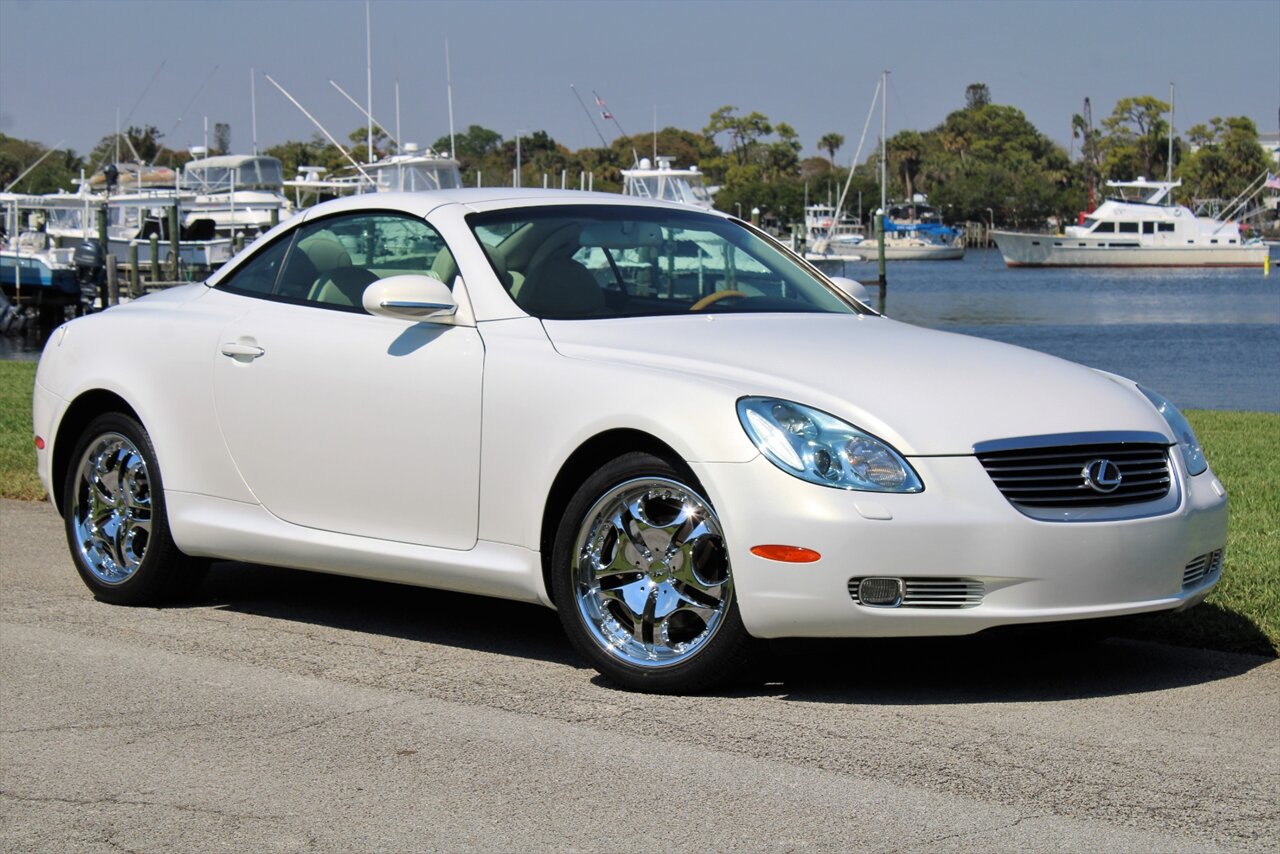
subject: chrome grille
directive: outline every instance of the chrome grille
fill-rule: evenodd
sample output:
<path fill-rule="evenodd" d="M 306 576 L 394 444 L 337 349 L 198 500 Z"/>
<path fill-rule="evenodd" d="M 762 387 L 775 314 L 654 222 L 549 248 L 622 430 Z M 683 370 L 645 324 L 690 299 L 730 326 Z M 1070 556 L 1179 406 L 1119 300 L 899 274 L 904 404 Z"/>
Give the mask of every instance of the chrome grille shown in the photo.
<path fill-rule="evenodd" d="M 981 604 L 984 596 L 984 585 L 982 581 L 962 578 L 903 578 L 903 595 L 900 607 L 933 608 L 967 608 Z M 855 577 L 848 580 L 848 592 L 854 602 L 861 604 L 858 590 L 864 577 Z"/>
<path fill-rule="evenodd" d="M 1207 554 L 1199 556 L 1187 564 L 1183 573 L 1182 588 L 1186 589 L 1194 587 L 1214 577 L 1221 571 L 1224 554 L 1223 550 L 1219 549 Z"/>
<path fill-rule="evenodd" d="M 1117 506 L 1155 501 L 1168 495 L 1172 482 L 1167 447 L 1161 444 L 1119 442 L 978 452 L 978 458 L 1001 493 L 1013 504 L 1026 507 L 1057 507 L 1072 508 Z M 1102 493 L 1088 486 L 1084 472 L 1087 466 L 1100 459 L 1114 463 L 1121 475 L 1120 485 L 1110 492 Z"/>

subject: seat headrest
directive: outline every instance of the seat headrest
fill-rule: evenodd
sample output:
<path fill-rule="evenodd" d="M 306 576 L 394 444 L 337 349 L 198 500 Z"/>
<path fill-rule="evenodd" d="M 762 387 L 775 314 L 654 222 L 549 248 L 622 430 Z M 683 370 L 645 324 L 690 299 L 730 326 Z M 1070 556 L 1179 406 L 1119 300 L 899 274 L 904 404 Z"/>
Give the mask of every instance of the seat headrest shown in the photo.
<path fill-rule="evenodd" d="M 308 258 L 314 266 L 317 274 L 337 268 L 351 266 L 351 258 L 346 249 L 334 234 L 326 229 L 311 235 L 299 242 L 298 247 Z"/>
<path fill-rule="evenodd" d="M 429 274 L 451 288 L 455 279 L 459 273 L 459 268 L 451 252 L 446 245 L 441 247 L 432 264 Z"/>
<path fill-rule="evenodd" d="M 535 316 L 555 318 L 589 316 L 605 306 L 604 296 L 594 276 L 583 266 L 569 257 L 559 256 L 550 259 L 529 276 L 520 290 L 517 301 L 521 308 Z"/>

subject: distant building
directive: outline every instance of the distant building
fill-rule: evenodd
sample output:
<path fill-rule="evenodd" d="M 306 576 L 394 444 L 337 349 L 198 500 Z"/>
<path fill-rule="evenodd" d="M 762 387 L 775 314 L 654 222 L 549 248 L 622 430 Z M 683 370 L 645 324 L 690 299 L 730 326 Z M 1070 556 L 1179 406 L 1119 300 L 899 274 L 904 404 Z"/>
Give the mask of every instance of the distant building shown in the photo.
<path fill-rule="evenodd" d="M 1269 155 L 1275 170 L 1280 170 L 1280 131 L 1258 133 L 1259 142 Z"/>

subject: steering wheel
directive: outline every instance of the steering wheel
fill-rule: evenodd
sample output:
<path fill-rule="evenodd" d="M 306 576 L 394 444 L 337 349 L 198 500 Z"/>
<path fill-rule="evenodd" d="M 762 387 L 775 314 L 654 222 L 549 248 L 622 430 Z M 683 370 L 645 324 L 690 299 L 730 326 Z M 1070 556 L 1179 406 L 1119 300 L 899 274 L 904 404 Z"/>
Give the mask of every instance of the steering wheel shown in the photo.
<path fill-rule="evenodd" d="M 700 311 L 709 306 L 721 300 L 728 298 L 745 298 L 749 295 L 739 290 L 725 290 L 711 293 L 695 302 L 688 311 Z"/>

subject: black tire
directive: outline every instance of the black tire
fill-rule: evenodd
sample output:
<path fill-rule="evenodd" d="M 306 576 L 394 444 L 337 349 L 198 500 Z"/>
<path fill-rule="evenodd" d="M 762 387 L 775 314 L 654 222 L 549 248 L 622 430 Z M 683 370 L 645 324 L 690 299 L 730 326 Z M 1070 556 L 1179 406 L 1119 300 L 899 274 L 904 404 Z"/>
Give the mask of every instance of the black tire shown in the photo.
<path fill-rule="evenodd" d="M 563 627 L 574 647 L 607 679 L 630 690 L 658 693 L 696 693 L 722 686 L 747 666 L 756 643 L 743 627 L 732 585 L 732 576 L 718 520 L 691 471 L 654 456 L 636 451 L 612 460 L 589 477 L 573 495 L 559 524 L 553 548 L 553 593 Z M 616 524 L 606 521 L 612 506 L 625 507 L 628 500 L 643 513 L 621 523 L 636 535 L 624 542 Z M 657 608 L 672 606 L 658 624 Z M 609 644 L 605 633 L 624 642 Z M 637 660 L 647 654 L 655 657 L 651 662 Z M 645 602 L 640 612 L 630 603 Z M 665 537 L 668 549 L 658 555 Z M 604 553 L 612 556 L 603 568 Z"/>
<path fill-rule="evenodd" d="M 87 426 L 76 443 L 64 482 L 64 526 L 72 559 L 82 579 L 97 599 L 114 604 L 134 606 L 159 605 L 188 597 L 201 583 L 210 562 L 183 554 L 174 543 L 168 526 L 162 479 L 155 451 L 146 430 L 131 416 L 116 412 L 100 415 Z"/>

